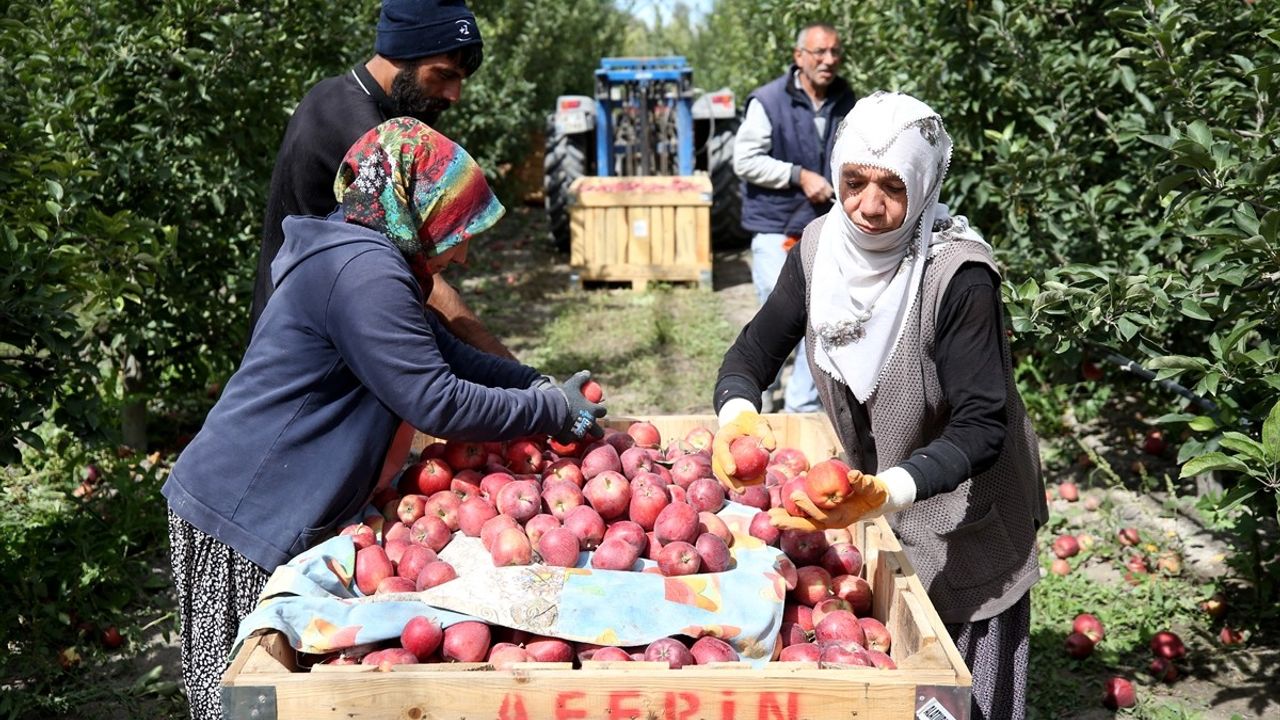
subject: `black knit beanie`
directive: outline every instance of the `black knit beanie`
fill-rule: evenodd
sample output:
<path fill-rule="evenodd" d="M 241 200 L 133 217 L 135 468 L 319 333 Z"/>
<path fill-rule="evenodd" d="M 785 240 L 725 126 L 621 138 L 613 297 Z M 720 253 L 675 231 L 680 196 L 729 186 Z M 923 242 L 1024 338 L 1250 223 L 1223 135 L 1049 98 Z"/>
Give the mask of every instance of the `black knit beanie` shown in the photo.
<path fill-rule="evenodd" d="M 409 60 L 426 56 L 448 53 L 465 48 L 471 48 L 465 54 L 468 73 L 473 73 L 480 63 L 482 41 L 474 14 L 468 9 L 464 0 L 383 0 L 377 30 L 375 49 L 378 54 L 390 59 Z"/>

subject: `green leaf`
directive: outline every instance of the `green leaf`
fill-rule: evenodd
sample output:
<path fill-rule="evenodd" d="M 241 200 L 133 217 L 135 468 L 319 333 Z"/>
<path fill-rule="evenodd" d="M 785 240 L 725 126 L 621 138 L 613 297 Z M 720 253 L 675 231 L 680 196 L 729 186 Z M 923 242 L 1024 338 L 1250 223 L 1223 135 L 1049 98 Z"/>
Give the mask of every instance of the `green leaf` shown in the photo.
<path fill-rule="evenodd" d="M 1195 120 L 1188 126 L 1187 131 L 1189 137 L 1199 145 L 1207 149 L 1211 147 L 1213 143 L 1213 138 L 1211 130 L 1205 122 L 1201 120 Z"/>
<path fill-rule="evenodd" d="M 1056 133 L 1057 124 L 1051 119 L 1041 115 L 1033 115 L 1033 121 L 1051 135 Z"/>
<path fill-rule="evenodd" d="M 61 201 L 64 193 L 63 188 L 59 183 L 53 180 L 46 179 L 46 188 L 55 201 Z"/>
<path fill-rule="evenodd" d="M 1219 442 L 1221 446 L 1245 455 L 1251 459 L 1261 462 L 1265 461 L 1264 447 L 1257 441 L 1241 433 L 1235 432 L 1225 432 Z"/>
<path fill-rule="evenodd" d="M 1237 472 L 1247 472 L 1248 466 L 1238 458 L 1221 452 L 1211 452 L 1192 459 L 1183 466 L 1180 475 L 1181 479 L 1212 471 L 1226 470 Z"/>
<path fill-rule="evenodd" d="M 1196 177 L 1199 172 L 1192 170 L 1188 170 L 1179 172 L 1161 179 L 1157 184 L 1157 195 L 1163 196 L 1175 188 Z"/>
<path fill-rule="evenodd" d="M 1197 320 L 1208 321 L 1212 319 L 1198 302 L 1191 298 L 1184 298 L 1181 304 L 1181 310 L 1182 314 Z"/>
<path fill-rule="evenodd" d="M 1193 369 L 1202 371 L 1208 369 L 1208 362 L 1201 358 L 1192 357 L 1180 355 L 1170 355 L 1152 358 L 1146 364 L 1149 369 Z"/>
<path fill-rule="evenodd" d="M 1216 421 L 1212 417 L 1206 416 L 1198 416 L 1187 424 L 1193 430 L 1200 432 L 1206 432 L 1216 429 L 1217 425 Z"/>
<path fill-rule="evenodd" d="M 1277 235 L 1280 228 L 1280 210 L 1271 210 L 1264 215 L 1258 227 L 1258 233 L 1270 244 L 1275 245 L 1277 242 Z"/>
<path fill-rule="evenodd" d="M 1202 253 L 1193 260 L 1191 268 L 1195 272 L 1215 265 L 1221 261 L 1224 257 L 1232 251 L 1232 247 L 1226 244 L 1222 244 L 1214 247 Z"/>
<path fill-rule="evenodd" d="M 1280 401 L 1276 402 L 1263 424 L 1262 437 L 1262 446 L 1271 463 L 1280 463 Z"/>
<path fill-rule="evenodd" d="M 1217 509 L 1220 512 L 1225 512 L 1230 510 L 1251 498 L 1257 493 L 1258 489 L 1256 485 L 1242 483 L 1233 487 L 1224 494 Z"/>
<path fill-rule="evenodd" d="M 1173 136 L 1154 134 L 1139 135 L 1139 139 L 1143 141 L 1152 144 L 1167 150 L 1171 148 L 1175 140 Z"/>

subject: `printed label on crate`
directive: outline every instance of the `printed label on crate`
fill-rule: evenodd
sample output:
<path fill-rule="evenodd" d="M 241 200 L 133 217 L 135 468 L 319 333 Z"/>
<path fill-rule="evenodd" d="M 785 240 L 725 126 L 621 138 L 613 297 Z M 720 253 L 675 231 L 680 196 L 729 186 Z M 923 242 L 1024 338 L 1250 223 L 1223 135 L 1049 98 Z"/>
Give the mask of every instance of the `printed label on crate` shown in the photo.
<path fill-rule="evenodd" d="M 717 692 L 677 691 L 658 691 L 637 688 L 606 691 L 563 690 L 549 696 L 538 693 L 508 693 L 503 696 L 495 720 L 529 720 L 542 717 L 571 718 L 669 718 L 673 720 L 692 720 L 696 718 L 716 718 L 720 720 L 799 720 L 810 715 L 801 713 L 801 692 L 739 692 L 727 690 Z"/>
<path fill-rule="evenodd" d="M 942 704 L 937 698 L 932 698 L 916 711 L 916 718 L 919 720 L 957 720 Z"/>

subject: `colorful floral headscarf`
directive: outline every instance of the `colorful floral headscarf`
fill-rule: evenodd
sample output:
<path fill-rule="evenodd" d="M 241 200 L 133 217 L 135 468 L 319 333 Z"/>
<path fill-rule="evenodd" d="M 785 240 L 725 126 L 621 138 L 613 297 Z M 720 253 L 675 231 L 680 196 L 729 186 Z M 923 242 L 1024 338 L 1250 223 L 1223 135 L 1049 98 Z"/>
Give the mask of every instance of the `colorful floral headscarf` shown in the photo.
<path fill-rule="evenodd" d="M 418 280 L 426 285 L 429 274 L 425 261 L 492 227 L 505 211 L 487 183 L 479 166 L 464 149 L 421 121 L 402 116 L 382 123 L 358 139 L 343 159 L 333 188 L 346 220 L 384 234 L 403 252 Z"/>

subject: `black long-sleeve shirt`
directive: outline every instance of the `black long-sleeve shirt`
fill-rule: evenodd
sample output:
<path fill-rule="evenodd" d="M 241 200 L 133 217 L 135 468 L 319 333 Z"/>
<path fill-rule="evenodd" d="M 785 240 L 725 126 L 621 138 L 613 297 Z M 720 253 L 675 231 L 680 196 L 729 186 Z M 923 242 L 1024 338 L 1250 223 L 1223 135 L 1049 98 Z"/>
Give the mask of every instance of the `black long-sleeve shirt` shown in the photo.
<path fill-rule="evenodd" d="M 917 487 L 916 501 L 954 489 L 966 479 L 987 470 L 998 459 L 1006 433 L 1006 386 L 1004 373 L 1002 308 L 996 276 L 982 264 L 967 263 L 957 271 L 944 293 L 935 325 L 935 362 L 941 387 L 952 411 L 942 434 L 914 452 L 900 465 L 912 475 Z M 728 399 L 742 397 L 757 403 L 761 393 L 770 383 L 804 333 L 807 324 L 806 287 L 800 253 L 790 252 L 772 294 L 726 353 L 718 375 L 714 398 L 717 413 Z M 876 471 L 874 433 L 865 404 L 857 401 L 845 385 L 838 384 L 849 396 L 863 456 L 850 459 L 861 467 Z"/>

